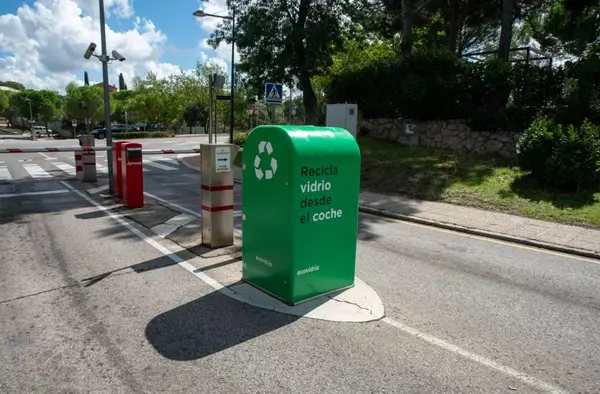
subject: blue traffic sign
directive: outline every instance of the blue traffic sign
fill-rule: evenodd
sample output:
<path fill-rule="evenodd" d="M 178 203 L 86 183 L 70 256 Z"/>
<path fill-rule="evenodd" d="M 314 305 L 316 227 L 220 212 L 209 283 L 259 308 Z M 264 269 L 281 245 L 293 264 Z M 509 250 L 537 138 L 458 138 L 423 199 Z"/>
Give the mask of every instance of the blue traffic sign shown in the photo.
<path fill-rule="evenodd" d="M 283 100 L 283 89 L 282 84 L 272 83 L 265 83 L 265 99 L 268 104 L 281 104 Z"/>

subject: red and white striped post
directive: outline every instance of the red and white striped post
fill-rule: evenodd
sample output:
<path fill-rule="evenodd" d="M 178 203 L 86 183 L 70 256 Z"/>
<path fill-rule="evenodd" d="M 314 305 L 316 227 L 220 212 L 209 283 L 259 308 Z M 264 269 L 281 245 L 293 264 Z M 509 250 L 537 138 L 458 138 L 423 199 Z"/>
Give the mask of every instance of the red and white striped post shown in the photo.
<path fill-rule="evenodd" d="M 76 180 L 82 180 L 83 178 L 83 169 L 82 152 L 75 152 L 74 156 L 75 156 L 76 177 Z"/>
<path fill-rule="evenodd" d="M 82 182 L 97 182 L 96 159 L 96 155 L 94 151 L 88 151 L 90 150 L 82 152 L 82 161 L 83 169 Z"/>

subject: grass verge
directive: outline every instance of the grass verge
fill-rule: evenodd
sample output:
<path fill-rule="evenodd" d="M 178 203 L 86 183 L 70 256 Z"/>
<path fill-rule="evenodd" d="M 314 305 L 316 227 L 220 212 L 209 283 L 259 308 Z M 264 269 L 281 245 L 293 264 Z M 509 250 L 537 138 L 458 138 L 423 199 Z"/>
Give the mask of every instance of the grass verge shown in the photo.
<path fill-rule="evenodd" d="M 446 202 L 454 204 L 510 213 L 533 218 L 564 223 L 600 227 L 600 190 L 587 191 L 577 194 L 548 189 L 540 185 L 526 173 L 519 170 L 512 161 L 496 157 L 479 156 L 471 153 L 421 147 L 410 147 L 391 142 L 360 138 L 359 143 L 362 155 L 361 188 L 365 190 L 382 193 L 403 195 L 425 200 Z"/>

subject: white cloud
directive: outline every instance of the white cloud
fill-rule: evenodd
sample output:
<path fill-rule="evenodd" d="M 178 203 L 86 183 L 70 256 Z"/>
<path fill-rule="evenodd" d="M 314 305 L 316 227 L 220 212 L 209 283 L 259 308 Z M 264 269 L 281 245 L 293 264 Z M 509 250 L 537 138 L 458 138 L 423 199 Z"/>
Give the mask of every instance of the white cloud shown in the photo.
<path fill-rule="evenodd" d="M 218 58 L 223 59 L 228 65 L 231 61 L 231 45 L 224 42 L 222 42 L 219 47 L 214 50 Z M 201 41 L 199 46 L 203 50 L 213 50 L 212 46 L 208 45 L 207 38 Z M 239 52 L 238 54 L 237 49 L 234 55 L 234 60 L 236 63 L 240 61 Z"/>
<path fill-rule="evenodd" d="M 204 2 L 200 0 L 198 0 L 198 8 L 209 14 L 224 16 L 228 15 L 226 0 L 209 0 L 208 2 Z M 211 33 L 216 30 L 218 24 L 223 21 L 221 18 L 213 17 L 203 17 L 197 19 L 202 29 L 207 32 Z"/>
<path fill-rule="evenodd" d="M 64 91 L 67 83 L 83 79 L 83 71 L 101 73 L 101 64 L 95 57 L 88 60 L 83 59 L 83 54 L 90 42 L 95 42 L 97 46 L 96 54 L 101 52 L 99 21 L 93 11 L 97 8 L 98 0 L 37 0 L 33 6 L 23 5 L 19 7 L 15 14 L 0 15 L 0 52 L 9 54 L 0 58 L 0 80 L 14 80 L 23 83 L 26 87 L 39 89 L 46 88 Z M 125 31 L 114 31 L 107 24 L 106 31 L 108 53 L 115 49 L 126 57 L 126 62 L 114 62 L 109 65 L 110 84 L 118 84 L 117 74 L 123 72 L 126 81 L 131 81 L 134 75 L 145 76 L 150 69 L 161 77 L 181 71 L 177 65 L 159 61 L 167 40 L 166 35 L 156 28 L 152 21 L 136 17 L 133 28 Z M 116 15 L 126 17 L 134 15 L 130 0 L 105 0 L 105 8 Z"/>
<path fill-rule="evenodd" d="M 105 17 L 109 19 L 112 13 L 121 18 L 128 18 L 134 15 L 133 5 L 131 0 L 104 0 Z M 94 17 L 96 20 L 99 16 L 99 4 L 98 0 L 76 0 L 77 4 L 87 13 Z"/>
<path fill-rule="evenodd" d="M 211 0 L 205 3 L 201 1 L 198 1 L 199 9 L 203 9 L 206 13 L 223 16 L 228 16 L 229 14 L 227 7 L 226 0 Z M 197 18 L 199 24 L 201 29 L 210 34 L 214 32 L 219 24 L 223 21 L 221 18 L 215 17 L 207 17 Z M 223 42 L 214 50 L 219 58 L 223 60 L 228 64 L 231 62 L 231 45 Z M 200 48 L 204 50 L 208 50 L 212 51 L 214 49 L 207 43 L 207 39 L 205 39 L 200 42 Z M 236 50 L 234 57 L 234 61 L 237 63 L 240 59 L 239 55 Z"/>

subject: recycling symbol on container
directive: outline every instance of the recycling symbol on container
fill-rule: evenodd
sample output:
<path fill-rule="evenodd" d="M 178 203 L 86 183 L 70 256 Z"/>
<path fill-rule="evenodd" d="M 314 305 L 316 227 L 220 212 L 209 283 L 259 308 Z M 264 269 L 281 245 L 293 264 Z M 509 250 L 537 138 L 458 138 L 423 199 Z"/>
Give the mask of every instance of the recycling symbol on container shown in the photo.
<path fill-rule="evenodd" d="M 273 157 L 271 157 L 273 150 L 271 143 L 267 141 L 260 141 L 258 147 L 258 153 L 255 157 L 254 161 L 255 173 L 256 177 L 260 180 L 263 178 L 267 179 L 272 179 L 275 174 L 277 170 L 277 160 Z M 259 155 L 266 151 L 270 159 L 270 168 L 266 170 L 262 170 L 260 165 L 262 160 Z"/>

